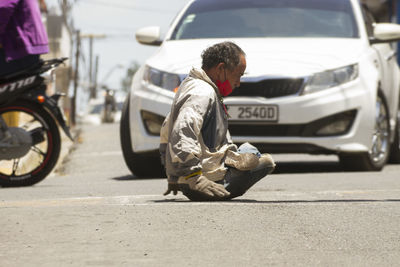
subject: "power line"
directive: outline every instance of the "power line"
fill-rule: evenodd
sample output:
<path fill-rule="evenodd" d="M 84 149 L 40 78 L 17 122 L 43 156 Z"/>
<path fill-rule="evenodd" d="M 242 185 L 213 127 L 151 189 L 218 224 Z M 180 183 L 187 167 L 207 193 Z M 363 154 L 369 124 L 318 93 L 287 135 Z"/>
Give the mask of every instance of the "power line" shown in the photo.
<path fill-rule="evenodd" d="M 114 38 L 112 39 L 119 38 L 129 38 L 133 40 L 134 40 L 134 36 L 133 32 L 132 34 L 122 34 L 108 33 L 104 33 L 106 34 L 108 38 Z M 107 41 L 106 39 L 105 41 Z"/>
<path fill-rule="evenodd" d="M 138 11 L 153 12 L 165 13 L 166 12 L 176 12 L 176 10 L 172 10 L 155 8 L 140 7 L 129 5 L 125 5 L 121 4 L 111 3 L 99 0 L 85 0 L 79 2 L 82 3 L 94 5 L 99 5 L 104 6 L 121 9 L 128 10 L 126 9 Z"/>
<path fill-rule="evenodd" d="M 107 25 L 101 25 L 97 24 L 85 23 L 85 25 L 87 28 L 94 29 L 101 29 L 103 33 L 104 29 L 105 29 L 113 31 L 122 32 L 120 33 L 129 32 L 134 33 L 135 30 L 137 30 L 133 27 L 128 28 L 126 27 L 114 27 Z"/>

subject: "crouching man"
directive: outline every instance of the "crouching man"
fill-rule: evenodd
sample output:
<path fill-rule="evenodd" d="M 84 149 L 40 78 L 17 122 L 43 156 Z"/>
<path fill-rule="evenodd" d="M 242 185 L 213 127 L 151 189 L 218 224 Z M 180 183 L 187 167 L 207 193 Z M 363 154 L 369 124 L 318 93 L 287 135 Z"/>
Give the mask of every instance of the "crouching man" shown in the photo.
<path fill-rule="evenodd" d="M 170 112 L 162 125 L 160 148 L 161 159 L 165 167 L 168 179 L 168 188 L 164 195 L 180 191 L 191 200 L 199 201 L 206 200 L 225 200 L 243 195 L 248 189 L 265 176 L 273 171 L 275 164 L 270 154 L 262 154 L 253 146 L 248 143 L 243 144 L 238 148 L 232 141 L 228 129 L 228 112 L 223 102 L 223 98 L 231 93 L 233 89 L 240 85 L 240 78 L 244 73 L 246 66 L 245 54 L 241 48 L 232 42 L 224 42 L 213 45 L 202 52 L 202 69 L 193 68 L 186 79 L 182 83 L 177 91 Z"/>

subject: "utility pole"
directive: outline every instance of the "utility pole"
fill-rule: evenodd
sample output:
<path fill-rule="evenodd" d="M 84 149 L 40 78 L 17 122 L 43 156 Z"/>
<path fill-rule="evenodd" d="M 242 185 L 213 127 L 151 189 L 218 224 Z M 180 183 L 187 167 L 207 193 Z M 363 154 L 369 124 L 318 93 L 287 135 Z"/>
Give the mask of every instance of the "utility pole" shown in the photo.
<path fill-rule="evenodd" d="M 93 78 L 93 87 L 94 97 L 92 98 L 96 98 L 97 96 L 97 79 L 98 75 L 99 59 L 99 55 L 96 55 L 95 66 Z"/>
<path fill-rule="evenodd" d="M 76 125 L 76 98 L 78 85 L 79 77 L 79 67 L 80 47 L 80 42 L 81 44 L 80 35 L 80 30 L 77 30 L 76 35 L 76 47 L 75 62 L 74 81 L 74 86 L 73 95 L 71 98 L 71 123 L 72 125 Z"/>
<path fill-rule="evenodd" d="M 90 95 L 90 99 L 96 98 L 96 93 L 93 87 L 93 72 L 92 68 L 93 60 L 93 36 L 90 36 L 89 39 L 89 85 Z"/>
<path fill-rule="evenodd" d="M 88 38 L 89 40 L 89 81 L 90 97 L 91 99 L 96 97 L 96 89 L 93 85 L 93 76 L 94 78 L 93 71 L 93 43 L 94 39 L 101 39 L 106 37 L 106 35 L 102 34 L 81 34 L 80 38 Z"/>

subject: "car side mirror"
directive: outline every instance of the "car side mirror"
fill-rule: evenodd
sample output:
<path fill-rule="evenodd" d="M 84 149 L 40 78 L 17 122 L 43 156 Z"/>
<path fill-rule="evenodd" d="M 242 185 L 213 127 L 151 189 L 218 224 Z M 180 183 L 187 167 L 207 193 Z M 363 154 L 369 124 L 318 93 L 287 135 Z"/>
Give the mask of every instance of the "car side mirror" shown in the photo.
<path fill-rule="evenodd" d="M 399 24 L 389 23 L 378 23 L 374 25 L 374 37 L 370 40 L 372 44 L 379 43 L 384 43 L 388 42 L 399 41 L 400 39 L 400 26 Z"/>
<path fill-rule="evenodd" d="M 140 29 L 136 31 L 135 37 L 138 42 L 145 45 L 160 46 L 162 42 L 160 39 L 160 27 L 158 26 L 152 26 L 148 27 L 140 28 Z"/>

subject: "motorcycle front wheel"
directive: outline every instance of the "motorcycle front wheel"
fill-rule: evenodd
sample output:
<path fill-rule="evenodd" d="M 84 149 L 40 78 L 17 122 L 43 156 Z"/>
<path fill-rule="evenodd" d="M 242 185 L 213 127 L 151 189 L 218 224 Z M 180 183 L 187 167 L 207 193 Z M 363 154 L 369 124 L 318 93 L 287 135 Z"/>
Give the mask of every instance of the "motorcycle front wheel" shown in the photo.
<path fill-rule="evenodd" d="M 0 160 L 0 186 L 7 187 L 29 186 L 37 183 L 43 180 L 54 168 L 58 160 L 61 148 L 61 139 L 58 126 L 54 118 L 41 105 L 26 101 L 17 101 L 4 107 L 0 107 L 0 115 L 6 123 L 8 127 L 13 127 L 22 129 L 31 135 L 33 141 L 28 152 L 22 157 L 9 160 Z"/>

